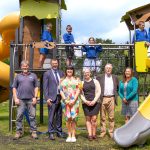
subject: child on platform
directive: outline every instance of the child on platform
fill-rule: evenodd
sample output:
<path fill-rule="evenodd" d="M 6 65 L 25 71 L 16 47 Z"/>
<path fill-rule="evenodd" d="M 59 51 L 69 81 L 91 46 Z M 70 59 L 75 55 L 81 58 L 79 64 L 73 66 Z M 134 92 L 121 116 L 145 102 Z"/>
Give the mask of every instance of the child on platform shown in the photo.
<path fill-rule="evenodd" d="M 81 50 L 83 51 L 81 52 L 86 52 L 86 58 L 85 58 L 83 66 L 84 66 L 83 69 L 83 71 L 87 68 L 94 72 L 98 72 L 100 71 L 100 67 L 102 63 L 102 61 L 98 58 L 101 51 L 102 51 L 102 47 L 101 45 L 95 46 L 88 46 L 84 45 L 86 46 L 82 46 Z M 88 41 L 90 45 L 91 44 L 95 44 L 95 39 L 92 37 L 90 37 Z"/>
<path fill-rule="evenodd" d="M 72 26 L 71 25 L 67 25 L 66 30 L 68 32 L 63 35 L 63 39 L 65 44 L 70 44 L 74 45 L 75 44 L 74 37 L 72 33 Z M 74 46 L 66 46 L 65 48 L 67 57 L 66 64 L 68 66 L 72 65 L 72 60 L 74 56 Z"/>

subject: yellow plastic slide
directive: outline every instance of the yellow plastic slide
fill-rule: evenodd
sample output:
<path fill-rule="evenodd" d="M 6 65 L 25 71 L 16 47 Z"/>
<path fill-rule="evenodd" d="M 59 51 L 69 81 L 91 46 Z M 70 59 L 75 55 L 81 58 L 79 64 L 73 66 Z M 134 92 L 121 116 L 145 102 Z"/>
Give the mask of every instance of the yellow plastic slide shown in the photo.
<path fill-rule="evenodd" d="M 9 57 L 10 46 L 10 42 L 15 39 L 15 31 L 17 27 L 18 29 L 20 22 L 20 16 L 19 12 L 15 12 L 6 16 L 1 20 L 0 21 L 0 32 L 2 39 L 0 41 L 0 60 L 4 60 L 4 59 Z M 6 101 L 8 99 L 9 95 L 9 70 L 10 70 L 9 66 L 4 63 L 0 61 L 0 102 Z"/>

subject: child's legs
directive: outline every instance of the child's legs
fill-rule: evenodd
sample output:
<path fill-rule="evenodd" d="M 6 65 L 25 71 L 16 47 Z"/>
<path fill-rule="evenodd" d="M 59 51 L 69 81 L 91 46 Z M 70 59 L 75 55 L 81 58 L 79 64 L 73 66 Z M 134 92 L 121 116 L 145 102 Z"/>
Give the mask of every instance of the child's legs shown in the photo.
<path fill-rule="evenodd" d="M 91 59 L 86 58 L 84 61 L 83 67 L 84 65 L 83 70 L 84 71 L 86 69 L 90 69 L 91 63 Z"/>

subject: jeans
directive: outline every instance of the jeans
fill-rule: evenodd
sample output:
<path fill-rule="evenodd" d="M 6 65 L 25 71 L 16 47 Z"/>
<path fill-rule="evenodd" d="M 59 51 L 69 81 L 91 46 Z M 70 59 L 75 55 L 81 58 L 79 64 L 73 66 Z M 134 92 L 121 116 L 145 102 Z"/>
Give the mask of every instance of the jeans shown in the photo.
<path fill-rule="evenodd" d="M 35 105 L 32 104 L 32 100 L 20 100 L 19 106 L 17 107 L 17 111 L 16 126 L 16 131 L 18 131 L 22 132 L 22 122 L 25 110 L 27 110 L 29 115 L 30 125 L 31 132 L 32 131 L 37 131 L 35 116 L 36 116 L 36 109 Z"/>

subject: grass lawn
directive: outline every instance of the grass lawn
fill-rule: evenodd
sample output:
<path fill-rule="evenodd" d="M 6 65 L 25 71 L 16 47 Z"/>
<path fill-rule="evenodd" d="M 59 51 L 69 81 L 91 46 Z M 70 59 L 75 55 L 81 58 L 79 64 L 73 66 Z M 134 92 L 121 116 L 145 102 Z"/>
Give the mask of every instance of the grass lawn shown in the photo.
<path fill-rule="evenodd" d="M 38 140 L 34 140 L 30 137 L 28 125 L 25 122 L 25 126 L 24 137 L 16 141 L 13 140 L 13 138 L 15 131 L 11 134 L 8 130 L 9 124 L 8 118 L 9 112 L 8 102 L 5 102 L 0 104 L 0 150 L 9 150 L 9 149 L 13 150 L 17 149 L 22 150 L 48 150 L 46 149 L 55 150 L 83 150 L 100 150 L 98 149 L 107 150 L 111 150 L 118 149 L 120 150 L 124 148 L 119 147 L 113 140 L 108 137 L 110 136 L 105 136 L 105 137 L 96 141 L 89 142 L 87 138 L 87 132 L 85 126 L 85 120 L 84 115 L 82 109 L 82 107 L 80 107 L 80 113 L 78 122 L 77 133 L 77 142 L 75 143 L 67 143 L 66 144 L 65 139 L 58 138 L 57 137 L 55 141 L 51 141 L 49 140 L 47 135 L 45 134 L 40 134 Z M 44 105 L 44 124 L 39 124 L 39 105 L 37 105 L 37 115 L 38 131 L 46 132 L 47 130 L 47 107 L 48 106 Z M 120 115 L 121 105 L 119 102 L 119 106 L 116 107 L 115 114 L 115 124 L 116 128 L 119 127 L 124 124 L 124 118 Z M 148 141 L 143 148 L 139 148 L 137 145 L 127 149 L 137 150 L 135 149 L 141 149 L 146 150 L 144 149 L 150 150 L 150 140 L 148 140 Z M 100 127 L 99 116 L 98 119 L 98 127 L 97 134 L 101 133 L 100 132 Z M 63 127 L 64 131 L 66 131 L 65 122 L 63 118 Z"/>

